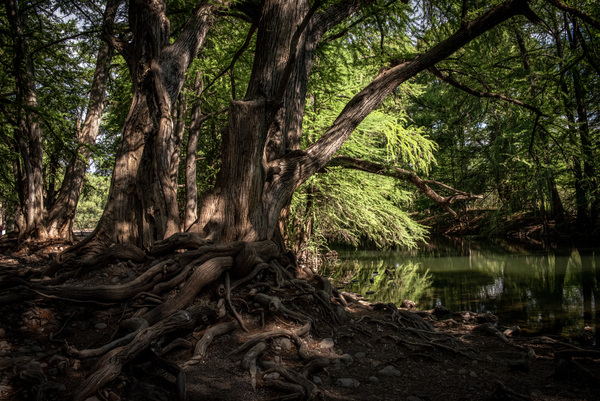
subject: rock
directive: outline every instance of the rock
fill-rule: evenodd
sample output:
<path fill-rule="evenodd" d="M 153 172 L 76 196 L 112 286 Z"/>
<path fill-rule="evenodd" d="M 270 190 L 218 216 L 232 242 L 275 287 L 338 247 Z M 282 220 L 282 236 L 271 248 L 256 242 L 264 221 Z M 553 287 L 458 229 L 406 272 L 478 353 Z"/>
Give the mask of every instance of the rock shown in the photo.
<path fill-rule="evenodd" d="M 479 376 L 473 371 L 471 371 L 469 375 L 473 378 L 477 378 Z"/>
<path fill-rule="evenodd" d="M 334 340 L 331 338 L 325 338 L 319 342 L 319 348 L 324 349 L 328 349 L 333 347 L 334 345 Z"/>
<path fill-rule="evenodd" d="M 290 350 L 292 347 L 292 343 L 290 339 L 289 338 L 281 337 L 277 339 L 276 344 L 284 350 Z"/>
<path fill-rule="evenodd" d="M 354 361 L 351 355 L 350 355 L 346 353 L 346 354 L 341 355 L 338 359 L 338 360 L 346 365 L 351 365 Z"/>
<path fill-rule="evenodd" d="M 371 382 L 376 383 L 380 382 L 379 381 L 379 379 L 375 376 L 371 376 L 367 379 Z"/>
<path fill-rule="evenodd" d="M 433 314 L 437 317 L 448 316 L 450 313 L 449 309 L 445 307 L 442 305 L 436 305 L 436 306 L 433 311 Z"/>
<path fill-rule="evenodd" d="M 319 385 L 323 383 L 321 378 L 318 376 L 313 376 L 312 380 L 314 384 Z"/>
<path fill-rule="evenodd" d="M 463 368 L 459 370 L 458 373 L 458 374 L 462 375 L 466 375 L 468 373 L 466 369 Z"/>
<path fill-rule="evenodd" d="M 361 383 L 356 380 L 351 378 L 340 378 L 336 380 L 336 384 L 345 387 L 358 387 L 360 384 Z"/>
<path fill-rule="evenodd" d="M 6 333 L 5 329 L 1 328 L 0 329 L 0 339 L 5 337 L 6 335 Z"/>
<path fill-rule="evenodd" d="M 404 308 L 406 308 L 412 310 L 416 308 L 416 303 L 410 300 L 403 300 L 400 306 Z"/>
<path fill-rule="evenodd" d="M 385 376 L 395 377 L 399 377 L 402 376 L 402 373 L 392 365 L 389 365 L 378 371 L 378 374 Z"/>
<path fill-rule="evenodd" d="M 105 323 L 97 323 L 95 326 L 95 328 L 100 330 L 105 329 L 109 326 Z"/>
<path fill-rule="evenodd" d="M 407 398 L 406 397 L 406 401 L 422 401 L 421 398 L 418 397 L 414 395 L 412 395 Z"/>
<path fill-rule="evenodd" d="M 31 349 L 32 352 L 43 352 L 43 348 L 40 347 L 40 346 L 34 345 L 36 346 L 32 346 Z"/>
<path fill-rule="evenodd" d="M 278 372 L 271 372 L 273 373 L 266 374 L 263 376 L 263 380 L 267 381 L 271 380 L 275 380 L 279 379 L 280 375 Z"/>
<path fill-rule="evenodd" d="M 365 353 L 363 352 L 357 352 L 354 357 L 357 359 L 360 359 L 365 358 Z"/>
<path fill-rule="evenodd" d="M 482 313 L 476 315 L 475 318 L 478 323 L 496 323 L 499 319 L 494 315 L 490 313 Z"/>
<path fill-rule="evenodd" d="M 509 328 L 505 330 L 504 330 L 503 334 L 508 337 L 520 336 L 521 330 L 519 326 L 513 326 Z"/>

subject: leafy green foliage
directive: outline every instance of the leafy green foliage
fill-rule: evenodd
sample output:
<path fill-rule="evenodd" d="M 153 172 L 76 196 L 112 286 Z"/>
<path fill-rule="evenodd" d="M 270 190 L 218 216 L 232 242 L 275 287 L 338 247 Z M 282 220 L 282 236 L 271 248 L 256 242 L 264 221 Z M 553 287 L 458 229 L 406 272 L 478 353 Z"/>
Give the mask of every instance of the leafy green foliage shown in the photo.
<path fill-rule="evenodd" d="M 84 183 L 80 200 L 77 207 L 77 212 L 74 223 L 74 228 L 81 230 L 87 230 L 94 229 L 102 214 L 107 201 L 108 191 L 110 184 L 110 177 L 90 174 L 87 174 Z"/>

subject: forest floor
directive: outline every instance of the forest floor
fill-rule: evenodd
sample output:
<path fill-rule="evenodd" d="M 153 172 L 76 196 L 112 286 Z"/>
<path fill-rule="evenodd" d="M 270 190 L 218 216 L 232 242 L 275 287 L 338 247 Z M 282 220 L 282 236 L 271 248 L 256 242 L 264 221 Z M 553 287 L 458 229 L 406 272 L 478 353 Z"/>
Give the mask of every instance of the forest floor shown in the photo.
<path fill-rule="evenodd" d="M 343 320 L 336 325 L 314 308 L 312 330 L 297 342 L 293 335 L 273 336 L 268 338 L 255 374 L 256 390 L 252 385 L 252 369 L 242 369 L 244 353 L 234 351 L 254 334 L 298 331 L 302 324 L 283 316 L 245 318 L 249 333 L 239 329 L 215 338 L 203 358 L 190 359 L 196 343 L 206 332 L 206 327 L 199 327 L 192 333 L 182 335 L 183 341 L 161 356 L 185 372 L 188 400 L 276 400 L 297 399 L 303 386 L 284 385 L 282 380 L 293 374 L 315 386 L 316 398 L 331 400 L 600 400 L 600 351 L 595 347 L 585 346 L 557 337 L 520 337 L 518 328 L 506 328 L 491 315 L 479 315 L 463 311 L 446 315 L 379 304 L 370 304 L 354 294 L 344 294 L 348 304 Z M 81 303 L 49 296 L 39 296 L 15 303 L 0 297 L 0 400 L 68 400 L 97 362 L 97 358 L 84 358 L 74 355 L 72 350 L 92 349 L 108 343 L 119 328 L 119 322 L 142 305 L 138 301 L 124 304 Z M 129 364 L 118 377 L 87 400 L 91 401 L 144 400 L 176 400 L 176 378 L 150 356 L 141 355 Z M 0 290 L 7 277 L 36 277 L 64 245 L 53 243 L 41 247 L 32 245 L 0 250 Z M 64 285 L 82 286 L 125 282 L 138 274 L 133 265 L 115 263 L 72 280 Z M 300 343 L 312 356 L 323 356 L 328 363 L 312 371 L 299 357 Z M 165 350 L 168 343 L 154 345 Z M 279 368 L 268 367 L 268 362 L 274 362 Z"/>

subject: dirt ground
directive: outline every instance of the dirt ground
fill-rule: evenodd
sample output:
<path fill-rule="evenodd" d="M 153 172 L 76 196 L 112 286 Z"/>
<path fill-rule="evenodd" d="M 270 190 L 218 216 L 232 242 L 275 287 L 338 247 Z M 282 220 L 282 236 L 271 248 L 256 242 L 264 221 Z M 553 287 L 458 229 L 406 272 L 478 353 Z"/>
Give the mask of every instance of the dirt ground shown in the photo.
<path fill-rule="evenodd" d="M 576 344 L 567 339 L 544 337 L 520 337 L 517 328 L 506 328 L 491 315 L 478 315 L 463 311 L 420 311 L 393 305 L 369 304 L 354 294 L 343 294 L 348 306 L 337 310 L 339 323 L 310 303 L 297 294 L 280 294 L 290 308 L 296 307 L 312 316 L 311 332 L 296 337 L 292 334 L 301 330 L 303 323 L 283 314 L 241 313 L 249 332 L 239 329 L 214 338 L 203 357 L 192 358 L 195 345 L 206 333 L 207 326 L 199 326 L 192 332 L 168 336 L 153 344 L 153 354 L 144 353 L 128 364 L 120 375 L 88 400 L 177 400 L 180 383 L 185 382 L 187 400 L 278 400 L 315 398 L 329 400 L 600 400 L 600 352 L 597 348 Z M 72 397 L 98 361 L 97 357 L 83 358 L 72 350 L 96 349 L 110 342 L 121 321 L 153 302 L 151 296 L 123 304 L 102 304 L 45 296 L 31 296 L 14 303 L 15 278 L 35 278 L 64 244 L 47 244 L 43 247 L 32 246 L 0 250 L 0 400 L 66 400 Z M 134 265 L 115 263 L 66 282 L 65 287 L 125 283 L 139 273 Z M 254 372 L 246 349 L 238 348 L 269 332 Z M 246 295 L 241 293 L 232 299 L 241 311 L 247 306 Z M 302 356 L 304 352 L 315 362 L 311 367 Z"/>

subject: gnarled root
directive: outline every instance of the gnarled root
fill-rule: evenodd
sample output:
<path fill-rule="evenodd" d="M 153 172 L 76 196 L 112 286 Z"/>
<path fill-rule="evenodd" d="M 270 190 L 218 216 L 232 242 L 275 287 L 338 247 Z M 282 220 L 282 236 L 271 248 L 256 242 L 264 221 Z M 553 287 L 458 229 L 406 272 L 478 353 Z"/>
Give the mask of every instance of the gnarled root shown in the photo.
<path fill-rule="evenodd" d="M 200 323 L 205 323 L 214 319 L 215 315 L 215 311 L 207 307 L 193 306 L 188 309 L 179 311 L 152 326 L 140 331 L 130 343 L 126 345 L 112 350 L 98 361 L 92 372 L 76 391 L 73 397 L 75 401 L 81 401 L 92 395 L 109 382 L 115 379 L 121 372 L 123 366 L 149 347 L 152 342 L 164 335 L 177 330 L 190 331 Z"/>

